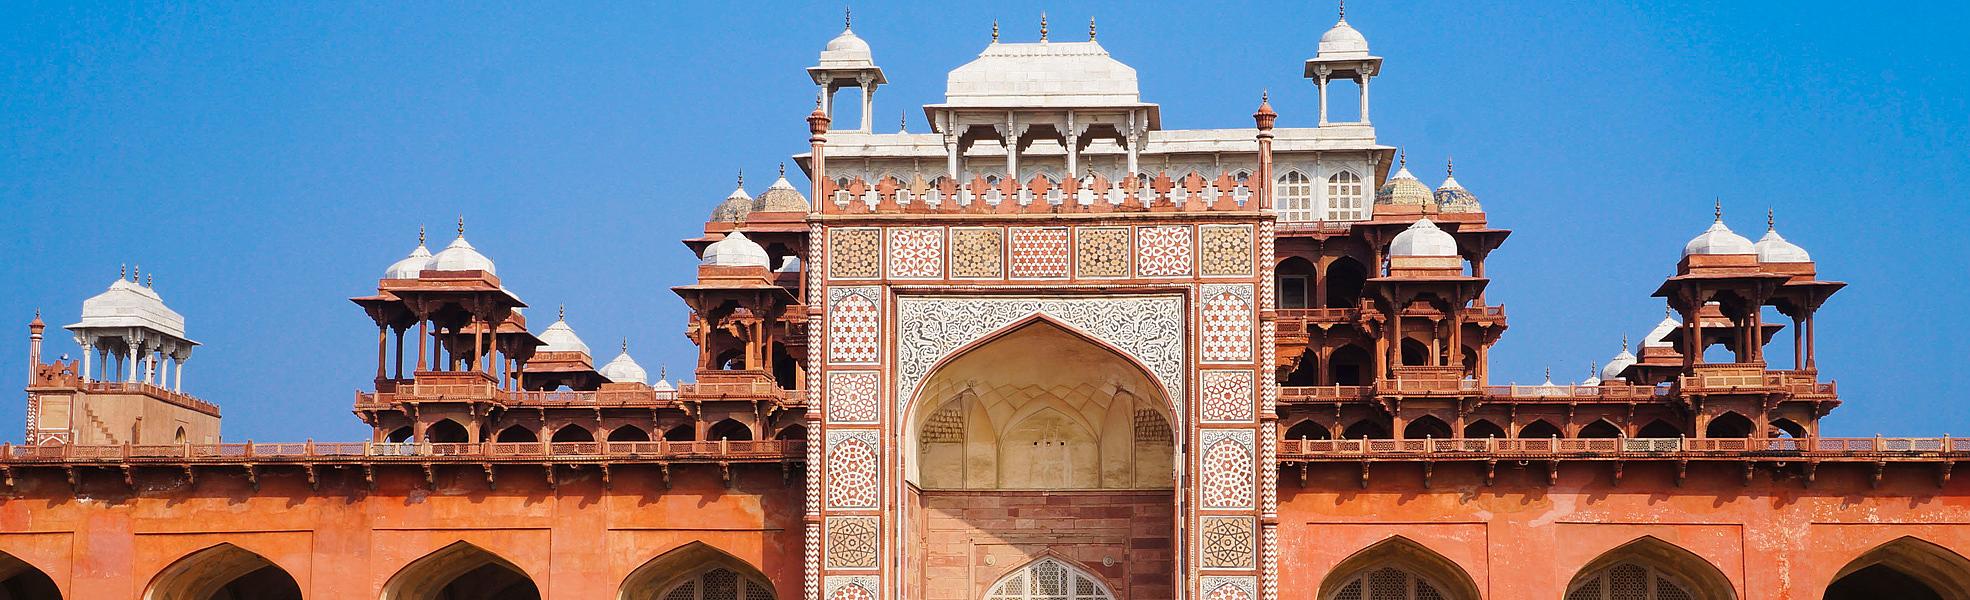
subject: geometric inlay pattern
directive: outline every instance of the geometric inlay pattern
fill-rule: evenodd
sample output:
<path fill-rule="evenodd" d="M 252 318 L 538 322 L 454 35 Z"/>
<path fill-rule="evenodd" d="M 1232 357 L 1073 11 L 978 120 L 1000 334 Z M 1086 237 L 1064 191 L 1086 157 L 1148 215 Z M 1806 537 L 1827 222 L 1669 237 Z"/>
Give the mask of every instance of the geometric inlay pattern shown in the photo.
<path fill-rule="evenodd" d="M 1256 538 L 1253 529 L 1254 521 L 1251 517 L 1239 516 L 1205 516 L 1200 519 L 1200 532 L 1199 549 L 1202 567 L 1208 568 L 1248 569 L 1255 566 Z"/>
<path fill-rule="evenodd" d="M 1150 226 L 1137 228 L 1138 259 L 1137 263 L 1138 275 L 1146 277 L 1187 276 L 1191 274 L 1192 246 L 1189 226 Z"/>
<path fill-rule="evenodd" d="M 1012 228 L 1011 233 L 1012 244 L 1011 251 L 1011 277 L 1016 278 L 1065 278 L 1069 272 L 1069 231 L 1065 228 Z"/>
<path fill-rule="evenodd" d="M 880 277 L 879 260 L 881 255 L 880 230 L 872 228 L 833 228 L 827 230 L 829 245 L 827 254 L 829 277 L 840 279 L 871 279 Z"/>
<path fill-rule="evenodd" d="M 1078 277 L 1126 277 L 1129 273 L 1129 243 L 1127 230 L 1122 228 L 1096 228 L 1082 227 L 1075 232 L 1076 244 L 1076 267 Z"/>
<path fill-rule="evenodd" d="M 879 587 L 877 577 L 865 575 L 852 575 L 850 576 L 829 576 L 825 578 L 825 596 L 827 600 L 875 600 L 877 596 L 874 591 Z"/>
<path fill-rule="evenodd" d="M 896 369 L 898 409 L 909 402 L 916 386 L 938 362 L 971 343 L 1029 317 L 1041 315 L 1109 345 L 1139 363 L 1162 384 L 1176 415 L 1183 415 L 1185 352 L 1183 333 L 1183 299 L 1177 295 L 1156 296 L 1106 296 L 1098 298 L 946 297 L 899 297 Z"/>
<path fill-rule="evenodd" d="M 1253 600 L 1257 599 L 1256 590 L 1256 581 L 1254 577 L 1234 576 L 1206 576 L 1201 578 L 1201 584 L 1200 589 L 1204 591 L 1204 600 Z"/>
<path fill-rule="evenodd" d="M 1248 371 L 1207 370 L 1201 372 L 1200 385 L 1200 410 L 1202 420 L 1206 422 L 1225 422 L 1250 423 L 1255 415 L 1252 372 Z"/>
<path fill-rule="evenodd" d="M 827 354 L 830 363 L 869 364 L 877 362 L 879 357 L 881 325 L 879 300 L 882 294 L 879 287 L 832 287 L 827 290 L 828 302 L 827 319 L 828 323 Z"/>
<path fill-rule="evenodd" d="M 867 424 L 876 423 L 879 416 L 878 390 L 879 386 L 879 371 L 829 371 L 826 400 L 828 421 L 832 423 L 858 423 Z"/>
<path fill-rule="evenodd" d="M 878 432 L 871 430 L 833 430 L 827 432 L 827 454 L 826 465 L 827 487 L 827 506 L 832 509 L 876 509 L 879 496 L 879 467 Z"/>
<path fill-rule="evenodd" d="M 928 279 L 941 277 L 943 273 L 943 228 L 891 228 L 889 232 L 889 273 L 892 278 Z"/>
<path fill-rule="evenodd" d="M 1252 360 L 1253 332 L 1253 317 L 1252 313 L 1253 287 L 1245 284 L 1207 284 L 1202 287 L 1203 308 L 1201 360 L 1208 362 L 1247 362 Z"/>
<path fill-rule="evenodd" d="M 953 278 L 998 278 L 1004 276 L 1004 231 L 996 228 L 953 228 L 951 234 L 951 274 Z"/>
<path fill-rule="evenodd" d="M 879 518 L 872 516 L 829 516 L 826 521 L 826 566 L 831 569 L 844 568 L 874 568 L 878 566 L 878 550 Z"/>
<path fill-rule="evenodd" d="M 1200 498 L 1203 507 L 1213 509 L 1250 509 L 1254 506 L 1255 468 L 1253 431 L 1246 429 L 1208 429 L 1200 432 L 1200 446 L 1203 450 L 1200 460 Z"/>
<path fill-rule="evenodd" d="M 1251 275 L 1254 262 L 1252 228 L 1248 225 L 1202 225 L 1200 229 L 1199 271 L 1203 276 L 1218 276 Z"/>

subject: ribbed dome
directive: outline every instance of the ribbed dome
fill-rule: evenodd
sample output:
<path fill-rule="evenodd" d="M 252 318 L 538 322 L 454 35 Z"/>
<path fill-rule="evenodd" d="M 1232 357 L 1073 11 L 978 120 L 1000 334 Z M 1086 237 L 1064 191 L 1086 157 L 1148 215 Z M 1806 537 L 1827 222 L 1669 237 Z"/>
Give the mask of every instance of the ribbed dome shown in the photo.
<path fill-rule="evenodd" d="M 1441 212 L 1450 213 L 1473 213 L 1482 212 L 1482 208 L 1477 199 L 1456 180 L 1453 175 L 1447 175 L 1446 179 L 1435 191 L 1435 200 Z"/>
<path fill-rule="evenodd" d="M 1811 263 L 1812 259 L 1806 250 L 1786 240 L 1771 228 L 1754 246 L 1760 262 L 1769 263 Z"/>
<path fill-rule="evenodd" d="M 735 222 L 742 221 L 754 208 L 754 199 L 743 189 L 743 179 L 741 178 L 739 186 L 711 212 L 710 221 L 717 222 Z"/>
<path fill-rule="evenodd" d="M 786 179 L 783 167 L 780 177 L 754 202 L 752 210 L 763 212 L 792 212 L 805 213 L 810 210 L 810 205 L 806 197 Z"/>
<path fill-rule="evenodd" d="M 541 352 L 578 352 L 589 355 L 590 349 L 566 322 L 564 317 L 551 325 L 539 335 L 539 339 L 545 344 L 537 350 Z"/>
<path fill-rule="evenodd" d="M 718 266 L 743 266 L 770 267 L 770 258 L 765 249 L 745 236 L 742 232 L 733 231 L 720 240 L 708 246 L 705 250 L 701 259 L 701 265 Z"/>
<path fill-rule="evenodd" d="M 653 390 L 661 392 L 666 392 L 675 391 L 674 386 L 664 378 L 660 377 L 659 380 L 651 385 Z"/>
<path fill-rule="evenodd" d="M 1601 369 L 1600 378 L 1609 381 L 1622 378 L 1620 373 L 1637 362 L 1637 357 L 1628 350 L 1625 341 L 1623 349 L 1616 355 Z"/>
<path fill-rule="evenodd" d="M 1432 204 L 1434 199 L 1431 189 L 1412 174 L 1405 165 L 1382 186 L 1376 192 L 1375 205 L 1397 205 L 1426 206 Z"/>
<path fill-rule="evenodd" d="M 624 350 L 616 357 L 598 371 L 602 376 L 615 383 L 647 383 L 647 372 L 627 352 L 625 343 Z"/>
<path fill-rule="evenodd" d="M 1746 238 L 1733 232 L 1719 218 L 1707 229 L 1687 243 L 1681 254 L 1686 257 L 1693 255 L 1732 255 L 1756 253 L 1753 243 Z"/>
<path fill-rule="evenodd" d="M 182 315 L 169 308 L 153 288 L 119 277 L 105 291 L 83 301 L 80 321 L 66 327 L 72 330 L 84 328 L 127 327 L 144 328 L 185 339 L 185 321 Z"/>
<path fill-rule="evenodd" d="M 421 234 L 419 243 L 413 251 L 406 257 L 394 263 L 387 268 L 384 278 L 389 279 L 416 279 L 421 271 L 432 268 L 433 256 L 424 243 Z"/>
<path fill-rule="evenodd" d="M 1365 37 L 1342 18 L 1320 38 L 1317 55 L 1319 59 L 1369 58 L 1369 46 Z"/>
<path fill-rule="evenodd" d="M 462 231 L 459 236 L 443 250 L 437 253 L 432 259 L 430 269 L 442 271 L 483 271 L 490 274 L 496 274 L 495 264 L 490 259 L 477 251 L 463 236 Z"/>
<path fill-rule="evenodd" d="M 1432 221 L 1426 218 L 1418 221 L 1396 236 L 1390 245 L 1390 255 L 1405 257 L 1459 257 L 1455 238 L 1435 225 Z"/>
<path fill-rule="evenodd" d="M 1672 345 L 1666 338 L 1682 325 L 1673 316 L 1667 316 L 1644 337 L 1643 347 L 1668 347 Z"/>

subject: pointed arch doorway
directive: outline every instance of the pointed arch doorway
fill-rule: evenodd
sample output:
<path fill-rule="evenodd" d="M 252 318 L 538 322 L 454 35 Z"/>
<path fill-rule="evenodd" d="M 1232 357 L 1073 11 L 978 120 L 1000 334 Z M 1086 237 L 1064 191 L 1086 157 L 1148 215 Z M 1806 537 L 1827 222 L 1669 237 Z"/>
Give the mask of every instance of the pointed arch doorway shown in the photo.
<path fill-rule="evenodd" d="M 924 600 L 1172 597 L 1175 504 L 1176 420 L 1161 387 L 1138 362 L 1078 331 L 1041 317 L 1008 328 L 958 353 L 929 371 L 905 414 L 904 447 L 907 510 L 930 518 L 914 521 L 904 535 L 910 562 L 925 566 L 909 574 Z M 1089 566 L 1065 576 L 1070 585 L 1098 585 L 1108 596 L 1034 595 L 1031 579 L 1018 594 L 1003 578 L 1010 564 L 1045 570 L 1071 563 Z"/>

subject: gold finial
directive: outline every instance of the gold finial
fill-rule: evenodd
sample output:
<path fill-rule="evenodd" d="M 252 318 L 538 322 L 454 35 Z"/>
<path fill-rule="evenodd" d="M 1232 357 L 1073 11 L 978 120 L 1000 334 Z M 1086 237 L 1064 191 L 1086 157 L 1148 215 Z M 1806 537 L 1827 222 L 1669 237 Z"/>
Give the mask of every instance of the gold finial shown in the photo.
<path fill-rule="evenodd" d="M 563 304 L 559 306 L 558 315 L 558 320 L 565 321 L 565 305 Z"/>
<path fill-rule="evenodd" d="M 997 43 L 999 39 L 999 25 L 995 19 L 992 24 L 992 43 Z"/>
<path fill-rule="evenodd" d="M 1044 42 L 1048 41 L 1048 21 L 1046 13 L 1043 11 L 1040 22 L 1040 41 Z"/>
<path fill-rule="evenodd" d="M 1768 207 L 1768 213 L 1767 217 L 1768 225 L 1768 231 L 1775 231 L 1775 216 L 1774 209 Z"/>
<path fill-rule="evenodd" d="M 1715 221 L 1722 224 L 1722 214 L 1721 201 L 1720 197 L 1715 199 L 1714 209 Z"/>
<path fill-rule="evenodd" d="M 1096 41 L 1096 22 L 1094 17 L 1090 17 L 1089 24 L 1089 41 Z"/>
<path fill-rule="evenodd" d="M 465 228 L 464 219 L 462 215 L 460 215 L 457 220 L 457 233 L 459 238 L 462 239 Z"/>
<path fill-rule="evenodd" d="M 426 235 L 425 226 L 421 225 L 419 226 L 418 241 L 418 245 L 423 246 L 426 242 Z"/>

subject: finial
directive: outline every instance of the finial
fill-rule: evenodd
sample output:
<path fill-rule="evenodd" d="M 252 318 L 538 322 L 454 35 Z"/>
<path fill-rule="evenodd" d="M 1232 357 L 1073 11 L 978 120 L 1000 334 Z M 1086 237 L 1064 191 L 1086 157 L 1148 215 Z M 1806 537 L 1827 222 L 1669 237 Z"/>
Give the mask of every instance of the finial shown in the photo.
<path fill-rule="evenodd" d="M 1599 371 L 1598 361 L 1593 361 L 1595 362 L 1590 362 L 1589 377 L 1594 377 Z"/>
<path fill-rule="evenodd" d="M 1398 148 L 1398 154 L 1399 168 L 1406 168 L 1406 149 L 1402 148 Z"/>
<path fill-rule="evenodd" d="M 1339 0 L 1338 16 L 1341 21 L 1345 21 L 1345 0 Z"/>
<path fill-rule="evenodd" d="M 1043 11 L 1040 22 L 1040 41 L 1044 42 L 1048 41 L 1048 21 L 1046 13 Z"/>
<path fill-rule="evenodd" d="M 1721 199 L 1716 197 L 1714 207 L 1715 222 L 1722 223 L 1722 216 Z"/>
<path fill-rule="evenodd" d="M 1446 156 L 1446 176 L 1454 176 L 1454 158 Z"/>
<path fill-rule="evenodd" d="M 899 133 L 907 133 L 907 111 L 906 111 L 899 114 Z"/>
<path fill-rule="evenodd" d="M 1629 351 L 1630 347 L 1629 335 L 1623 334 L 1622 349 L 1625 352 Z"/>
<path fill-rule="evenodd" d="M 1768 231 L 1775 231 L 1775 217 L 1774 210 L 1768 207 L 1768 213 L 1767 217 L 1768 225 Z"/>
<path fill-rule="evenodd" d="M 418 244 L 422 246 L 426 243 L 426 233 L 424 224 L 419 226 L 418 240 Z"/>
<path fill-rule="evenodd" d="M 124 279 L 127 275 L 128 265 L 126 264 L 119 264 L 119 280 Z"/>
<path fill-rule="evenodd" d="M 457 229 L 458 237 L 462 240 L 465 228 L 464 219 L 462 215 L 460 215 L 457 220 Z"/>
<path fill-rule="evenodd" d="M 622 352 L 626 354 L 627 350 L 627 337 L 622 338 L 621 347 Z"/>
<path fill-rule="evenodd" d="M 997 43 L 999 39 L 999 26 L 996 20 L 994 20 L 992 26 L 992 43 Z"/>
<path fill-rule="evenodd" d="M 1269 103 L 1269 89 L 1262 89 L 1262 96 L 1261 101 L 1263 105 Z"/>
<path fill-rule="evenodd" d="M 667 363 L 660 363 L 660 380 L 667 380 Z"/>
<path fill-rule="evenodd" d="M 1089 41 L 1096 41 L 1096 22 L 1094 17 L 1090 17 L 1089 24 Z"/>
<path fill-rule="evenodd" d="M 133 265 L 131 276 L 131 281 L 134 283 L 141 280 L 141 269 L 140 265 Z"/>
<path fill-rule="evenodd" d="M 154 287 L 154 274 L 146 276 L 145 286 L 148 288 Z"/>
<path fill-rule="evenodd" d="M 565 321 L 565 304 L 559 306 L 558 315 L 558 320 Z"/>
<path fill-rule="evenodd" d="M 737 185 L 739 188 L 743 188 L 744 182 L 743 174 L 743 170 L 741 169 L 737 171 Z"/>
<path fill-rule="evenodd" d="M 1550 366 L 1545 367 L 1545 377 L 1546 381 L 1550 383 L 1551 379 Z"/>
<path fill-rule="evenodd" d="M 844 8 L 844 28 L 845 30 L 850 28 L 852 23 L 852 7 L 845 5 Z"/>
<path fill-rule="evenodd" d="M 785 173 L 785 162 L 780 162 L 778 168 L 779 176 L 784 179 Z"/>

